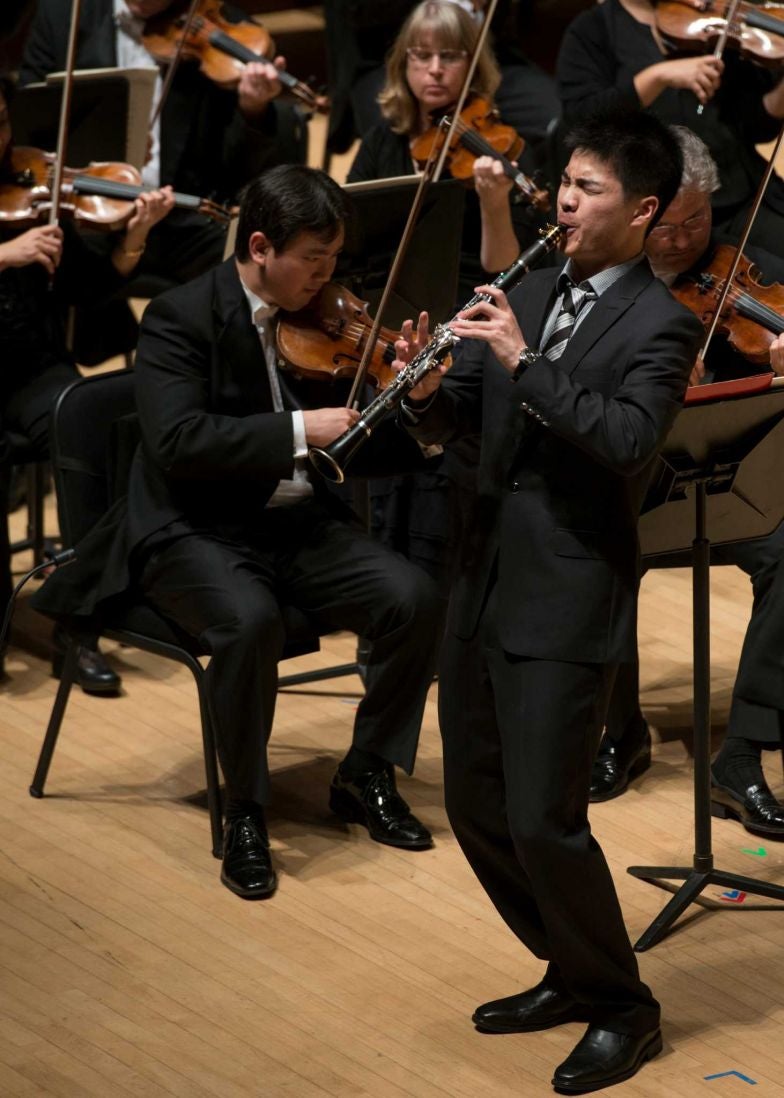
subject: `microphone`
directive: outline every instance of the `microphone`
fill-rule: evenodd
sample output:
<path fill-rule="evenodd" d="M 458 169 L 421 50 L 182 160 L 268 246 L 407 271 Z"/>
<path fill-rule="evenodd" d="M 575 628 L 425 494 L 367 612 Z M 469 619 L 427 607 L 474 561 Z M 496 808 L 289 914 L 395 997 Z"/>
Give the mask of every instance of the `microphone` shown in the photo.
<path fill-rule="evenodd" d="M 57 568 L 70 563 L 77 559 L 76 549 L 69 548 L 53 554 L 49 558 L 26 573 L 16 585 L 8 602 L 0 633 L 0 653 L 4 652 L 6 637 L 9 629 L 13 611 L 17 597 L 24 585 L 34 576 L 45 569 L 53 565 Z"/>

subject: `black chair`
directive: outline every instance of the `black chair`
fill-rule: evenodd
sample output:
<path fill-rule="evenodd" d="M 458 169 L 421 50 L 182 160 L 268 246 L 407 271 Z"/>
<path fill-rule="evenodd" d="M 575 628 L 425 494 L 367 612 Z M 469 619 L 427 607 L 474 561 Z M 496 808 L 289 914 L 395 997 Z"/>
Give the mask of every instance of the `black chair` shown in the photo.
<path fill-rule="evenodd" d="M 80 379 L 62 391 L 52 414 L 51 447 L 63 545 L 76 545 L 102 517 L 125 488 L 130 455 L 139 436 L 135 412 L 133 370 L 123 370 Z M 141 600 L 125 607 L 103 622 L 100 634 L 121 643 L 183 663 L 192 672 L 198 690 L 213 853 L 218 858 L 222 853 L 222 808 L 215 738 L 205 692 L 204 671 L 197 657 L 206 655 L 191 638 L 176 629 Z M 62 674 L 30 791 L 31 796 L 41 797 L 75 674 L 79 639 L 68 631 L 68 623 L 63 621 L 68 637 Z M 284 659 L 319 650 L 319 636 L 305 614 L 291 607 L 283 607 L 287 636 Z M 355 672 L 355 665 L 345 665 L 320 672 L 304 673 L 279 680 L 281 686 Z"/>
<path fill-rule="evenodd" d="M 28 513 L 25 537 L 10 544 L 11 554 L 31 549 L 33 552 L 33 565 L 43 563 L 46 546 L 44 523 L 44 497 L 46 492 L 47 464 L 40 459 L 31 440 L 23 435 L 10 431 L 6 435 L 7 450 L 5 475 L 10 476 L 11 468 L 19 466 L 25 467 L 26 481 L 26 504 Z"/>

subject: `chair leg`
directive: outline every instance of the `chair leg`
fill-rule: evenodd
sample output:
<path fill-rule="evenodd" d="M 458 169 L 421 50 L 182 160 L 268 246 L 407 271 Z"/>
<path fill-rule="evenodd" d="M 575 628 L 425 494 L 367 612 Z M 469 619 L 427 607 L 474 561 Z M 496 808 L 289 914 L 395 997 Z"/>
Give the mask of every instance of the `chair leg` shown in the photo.
<path fill-rule="evenodd" d="M 41 799 L 44 795 L 44 787 L 70 693 L 76 675 L 78 652 L 78 642 L 73 638 L 69 638 L 64 660 L 60 682 L 34 776 L 29 791 L 31 796 Z"/>
<path fill-rule="evenodd" d="M 31 466 L 29 477 L 28 496 L 28 536 L 32 544 L 33 558 L 33 564 L 36 566 L 44 562 L 45 542 L 44 517 L 44 505 L 46 470 L 45 463 L 37 462 Z"/>
<path fill-rule="evenodd" d="M 208 808 L 210 819 L 212 842 L 212 852 L 214 857 L 221 858 L 223 851 L 223 810 L 220 787 L 220 780 L 212 719 L 204 687 L 203 673 L 201 669 L 195 675 L 199 698 L 207 791 Z"/>

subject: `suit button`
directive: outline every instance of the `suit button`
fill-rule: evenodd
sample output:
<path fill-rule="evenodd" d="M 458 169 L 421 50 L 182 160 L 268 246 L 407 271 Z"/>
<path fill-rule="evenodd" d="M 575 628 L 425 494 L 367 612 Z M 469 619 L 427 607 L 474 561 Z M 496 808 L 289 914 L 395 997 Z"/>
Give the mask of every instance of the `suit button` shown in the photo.
<path fill-rule="evenodd" d="M 529 406 L 527 402 L 522 402 L 520 405 L 521 410 L 528 412 L 529 410 Z"/>
<path fill-rule="evenodd" d="M 520 483 L 516 480 L 511 482 L 510 487 L 510 492 L 514 493 L 518 492 L 520 488 Z"/>

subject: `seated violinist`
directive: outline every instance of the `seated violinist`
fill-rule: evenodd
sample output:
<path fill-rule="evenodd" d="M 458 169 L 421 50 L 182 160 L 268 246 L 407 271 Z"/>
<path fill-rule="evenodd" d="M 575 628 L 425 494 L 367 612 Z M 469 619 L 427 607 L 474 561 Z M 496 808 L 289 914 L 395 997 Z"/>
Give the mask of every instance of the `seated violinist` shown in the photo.
<path fill-rule="evenodd" d="M 425 0 L 414 9 L 402 27 L 387 58 L 385 84 L 378 98 L 384 120 L 365 135 L 348 174 L 349 183 L 411 174 L 418 169 L 411 152 L 416 139 L 431 132 L 435 138 L 434 124 L 456 104 L 479 33 L 475 21 L 460 7 L 448 0 Z M 461 302 L 472 296 L 475 285 L 512 264 L 523 247 L 533 242 L 544 219 L 525 201 L 511 203 L 512 181 L 504 174 L 499 160 L 480 155 L 473 163 L 473 187 L 467 194 L 461 253 L 458 296 Z M 500 71 L 490 48 L 486 43 L 481 50 L 466 103 L 485 99 L 490 109 L 500 81 Z M 527 150 L 521 155 L 524 170 Z"/>
<path fill-rule="evenodd" d="M 45 225 L 24 229 L 0 229 L 0 361 L 0 430 L 17 432 L 31 441 L 39 458 L 47 458 L 49 414 L 59 393 L 80 375 L 65 340 L 63 311 L 69 304 L 92 303 L 112 293 L 134 272 L 151 228 L 167 215 L 174 203 L 170 188 L 141 194 L 123 234 L 116 237 L 109 259 L 90 250 L 67 220 L 60 225 Z M 78 679 L 84 690 L 94 693 L 114 692 L 119 687 L 119 676 L 106 664 L 94 641 L 87 638 L 79 654 Z M 0 180 L 9 173 L 12 150 L 12 135 L 8 104 L 11 85 L 0 81 Z M 0 611 L 4 612 L 11 590 L 9 550 L 5 517 L 7 500 L 3 498 L 0 504 Z M 0 484 L 7 488 L 8 466 L 0 471 Z"/>
<path fill-rule="evenodd" d="M 784 725 L 784 699 L 771 698 L 780 688 L 781 671 L 769 666 L 769 646 L 784 651 L 784 570 L 779 566 L 784 557 L 784 525 L 768 537 L 738 544 L 711 547 L 711 564 L 735 564 L 750 576 L 755 599 L 736 679 L 725 742 L 712 765 L 712 798 L 714 814 L 739 820 L 751 833 L 784 840 L 784 810 L 768 787 L 761 767 L 761 751 L 781 748 Z M 719 188 L 718 171 L 706 145 L 690 129 L 674 126 L 685 159 L 680 191 L 647 238 L 646 251 L 654 272 L 669 285 L 678 285 L 678 280 L 704 271 L 709 264 L 717 243 L 712 231 L 711 194 Z M 592 772 L 591 800 L 603 802 L 625 792 L 630 778 L 644 771 L 651 763 L 651 737 L 639 703 L 639 665 L 621 664 L 611 700 L 605 733 Z M 705 364 L 698 362 L 692 374 L 691 384 L 699 384 L 707 374 L 718 381 L 763 372 L 765 368 L 749 364 L 719 335 L 711 343 Z M 758 264 L 767 282 L 784 278 L 784 262 L 758 248 L 747 248 L 746 254 Z M 770 346 L 770 369 L 784 375 L 784 336 L 778 336 Z M 749 690 L 745 680 L 758 684 Z"/>
<path fill-rule="evenodd" d="M 211 655 L 206 686 L 226 788 L 227 803 L 222 882 L 247 900 L 269 896 L 276 887 L 263 811 L 271 793 L 266 751 L 275 706 L 278 663 L 285 639 L 281 603 L 302 609 L 321 631 L 349 629 L 372 641 L 364 696 L 356 712 L 353 745 L 339 766 L 328 795 L 330 806 L 342 819 L 364 824 L 374 840 L 408 850 L 430 847 L 431 836 L 397 793 L 393 767 L 413 768 L 420 725 L 435 658 L 435 592 L 425 573 L 365 535 L 352 512 L 327 490 L 305 460 L 309 445 L 326 446 L 359 418 L 352 408 L 326 406 L 323 394 L 313 400 L 279 367 L 275 336 L 278 310 L 302 310 L 330 279 L 343 243 L 347 207 L 343 191 L 323 172 L 292 165 L 273 168 L 246 187 L 239 213 L 236 255 L 190 283 L 158 296 L 144 314 L 136 362 L 136 394 L 142 441 L 132 463 L 128 495 L 79 546 L 77 562 L 51 576 L 32 601 L 43 612 L 89 617 L 109 598 L 132 587 Z M 419 454 L 392 421 L 379 434 L 377 457 Z"/>
<path fill-rule="evenodd" d="M 229 203 L 235 201 L 242 186 L 266 167 L 301 158 L 299 139 L 301 124 L 292 106 L 273 102 L 281 89 L 273 63 L 251 63 L 244 67 L 235 90 L 225 90 L 200 73 L 197 62 L 181 58 L 158 121 L 151 128 L 149 158 L 143 172 L 143 183 L 151 189 L 170 184 L 179 192 Z M 76 52 L 76 68 L 121 67 L 160 68 L 142 41 L 145 21 L 174 7 L 172 0 L 83 0 Z M 200 213 L 178 209 L 152 234 L 138 273 L 154 274 L 174 282 L 183 282 L 222 260 L 226 230 Z M 72 0 L 39 0 L 24 54 L 20 75 L 22 84 L 45 79 L 46 75 L 64 69 Z M 225 5 L 226 16 L 233 21 L 242 17 L 242 13 Z M 161 94 L 162 81 L 159 76 L 152 110 Z"/>

